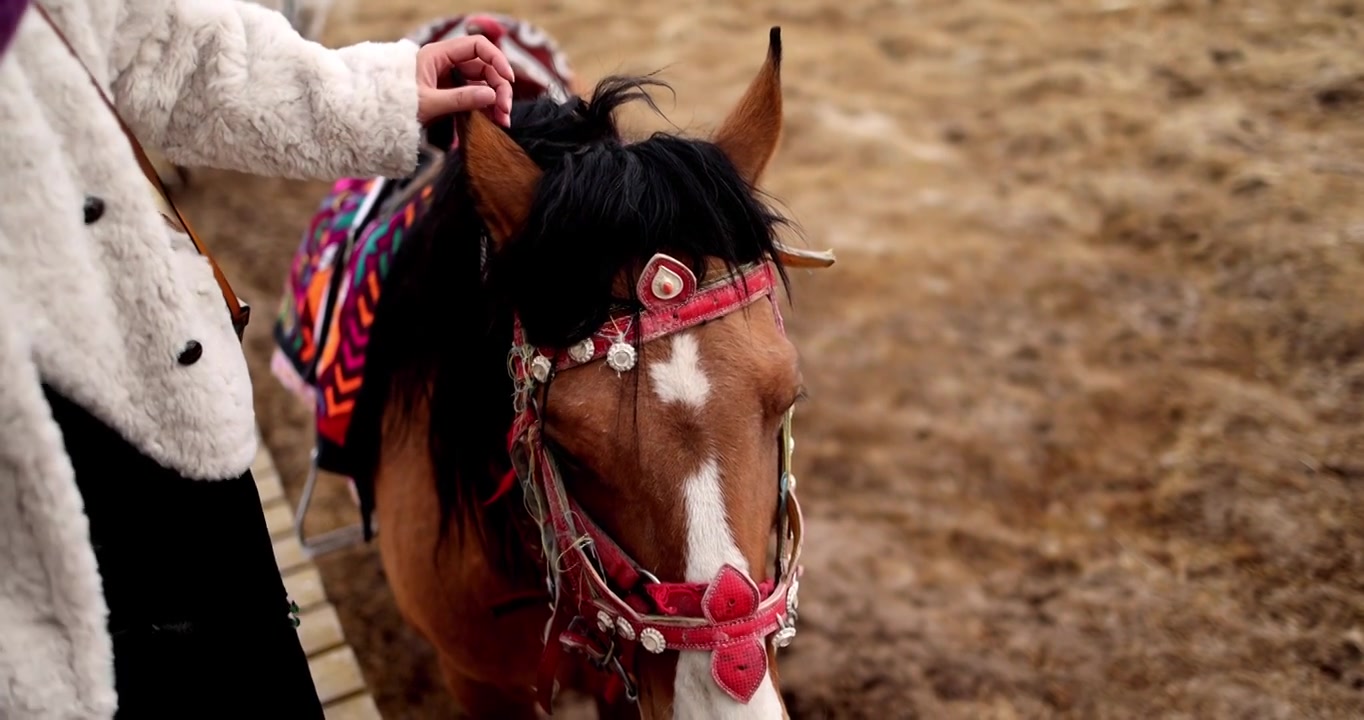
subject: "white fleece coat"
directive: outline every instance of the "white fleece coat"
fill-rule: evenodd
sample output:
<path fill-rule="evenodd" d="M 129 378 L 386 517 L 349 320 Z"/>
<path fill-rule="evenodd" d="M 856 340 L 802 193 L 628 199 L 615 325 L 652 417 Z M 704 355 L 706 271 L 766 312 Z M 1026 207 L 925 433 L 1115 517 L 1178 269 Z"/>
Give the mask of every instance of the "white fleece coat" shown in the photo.
<path fill-rule="evenodd" d="M 29 9 L 0 65 L 0 718 L 109 718 L 116 706 L 106 608 L 74 474 L 40 386 L 44 382 L 87 409 L 150 457 L 192 479 L 235 478 L 248 469 L 255 452 L 254 414 L 247 367 L 210 268 L 184 235 L 172 231 L 159 215 L 133 154 L 80 65 L 35 10 Z M 137 134 L 174 162 L 296 178 L 406 174 L 414 167 L 419 141 L 415 60 L 417 46 L 407 41 L 330 50 L 300 38 L 280 14 L 237 0 L 41 0 Z M 202 360 L 181 366 L 176 358 L 191 339 L 203 344 Z M 104 216 L 86 225 L 83 210 L 88 195 L 104 200 Z M 233 239 L 205 238 L 210 247 Z"/>

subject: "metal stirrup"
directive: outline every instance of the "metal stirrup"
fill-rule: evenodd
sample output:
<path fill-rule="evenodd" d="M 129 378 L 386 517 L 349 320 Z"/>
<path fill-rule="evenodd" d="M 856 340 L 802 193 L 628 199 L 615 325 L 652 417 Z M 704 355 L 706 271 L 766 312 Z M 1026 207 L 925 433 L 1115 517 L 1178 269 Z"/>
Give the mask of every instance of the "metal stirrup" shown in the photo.
<path fill-rule="evenodd" d="M 313 494 L 319 473 L 318 466 L 318 450 L 315 445 L 310 454 L 310 469 L 294 517 L 295 533 L 306 556 L 311 559 L 363 543 L 363 528 L 361 522 L 351 525 L 325 532 L 311 539 L 305 535 L 305 519 L 310 508 Z M 376 533 L 378 526 L 373 526 Z"/>

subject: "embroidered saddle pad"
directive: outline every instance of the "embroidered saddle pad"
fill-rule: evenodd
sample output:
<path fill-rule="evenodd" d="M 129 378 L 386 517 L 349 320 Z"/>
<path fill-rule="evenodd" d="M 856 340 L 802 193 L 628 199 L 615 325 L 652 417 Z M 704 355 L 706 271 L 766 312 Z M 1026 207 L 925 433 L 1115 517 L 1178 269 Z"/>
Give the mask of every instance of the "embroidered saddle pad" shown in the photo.
<path fill-rule="evenodd" d="M 342 178 L 334 184 L 313 217 L 292 262 L 274 327 L 276 347 L 271 364 L 272 374 L 315 409 L 317 468 L 349 476 L 344 453 L 352 412 L 362 384 L 370 329 L 392 260 L 429 203 L 432 191 L 429 180 L 440 170 L 442 151 L 425 148 L 417 171 L 407 178 Z M 543 31 L 523 21 L 505 15 L 483 13 L 445 18 L 419 27 L 407 38 L 420 44 L 476 32 L 487 37 L 501 48 L 515 70 L 514 97 L 529 98 L 547 94 L 561 102 L 569 97 L 573 75 L 555 41 Z"/>

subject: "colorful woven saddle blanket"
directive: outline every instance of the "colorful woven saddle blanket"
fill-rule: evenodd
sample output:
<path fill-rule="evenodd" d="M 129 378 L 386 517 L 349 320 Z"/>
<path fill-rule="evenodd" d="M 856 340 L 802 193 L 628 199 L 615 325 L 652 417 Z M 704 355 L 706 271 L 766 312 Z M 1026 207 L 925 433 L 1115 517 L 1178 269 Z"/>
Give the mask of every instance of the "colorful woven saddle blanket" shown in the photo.
<path fill-rule="evenodd" d="M 368 341 L 377 306 L 395 256 L 427 208 L 432 195 L 431 182 L 440 170 L 444 150 L 425 147 L 417 171 L 407 178 L 342 178 L 333 185 L 312 219 L 291 264 L 274 329 L 276 346 L 271 365 L 274 376 L 315 408 L 317 467 L 331 472 L 350 476 L 344 454 L 352 413 L 362 385 Z M 573 74 L 554 40 L 547 33 L 524 21 L 504 15 L 485 13 L 439 19 L 418 28 L 407 38 L 419 44 L 474 33 L 485 35 L 502 49 L 515 70 L 514 96 L 521 99 L 546 95 L 562 101 L 570 96 Z"/>

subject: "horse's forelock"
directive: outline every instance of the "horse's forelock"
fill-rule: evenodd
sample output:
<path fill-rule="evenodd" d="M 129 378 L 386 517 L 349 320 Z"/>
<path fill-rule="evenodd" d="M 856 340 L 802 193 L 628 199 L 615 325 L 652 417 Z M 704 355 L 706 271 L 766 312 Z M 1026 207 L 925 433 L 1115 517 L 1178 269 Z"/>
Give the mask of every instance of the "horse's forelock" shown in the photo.
<path fill-rule="evenodd" d="M 590 101 L 581 101 L 568 114 L 526 129 L 513 125 L 513 135 L 544 171 L 526 226 L 497 256 L 492 278 L 503 300 L 519 311 L 531 343 L 564 347 L 594 332 L 621 302 L 638 307 L 631 288 L 625 298 L 615 292 L 620 275 L 636 272 L 657 252 L 690 259 L 698 276 L 704 275 L 707 260 L 718 259 L 731 269 L 774 255 L 775 233 L 785 219 L 769 208 L 718 147 L 705 141 L 660 132 L 633 144 L 621 140 L 614 112 L 624 104 L 642 100 L 658 111 L 646 90 L 652 85 L 668 87 L 654 79 L 618 77 L 600 82 Z"/>

